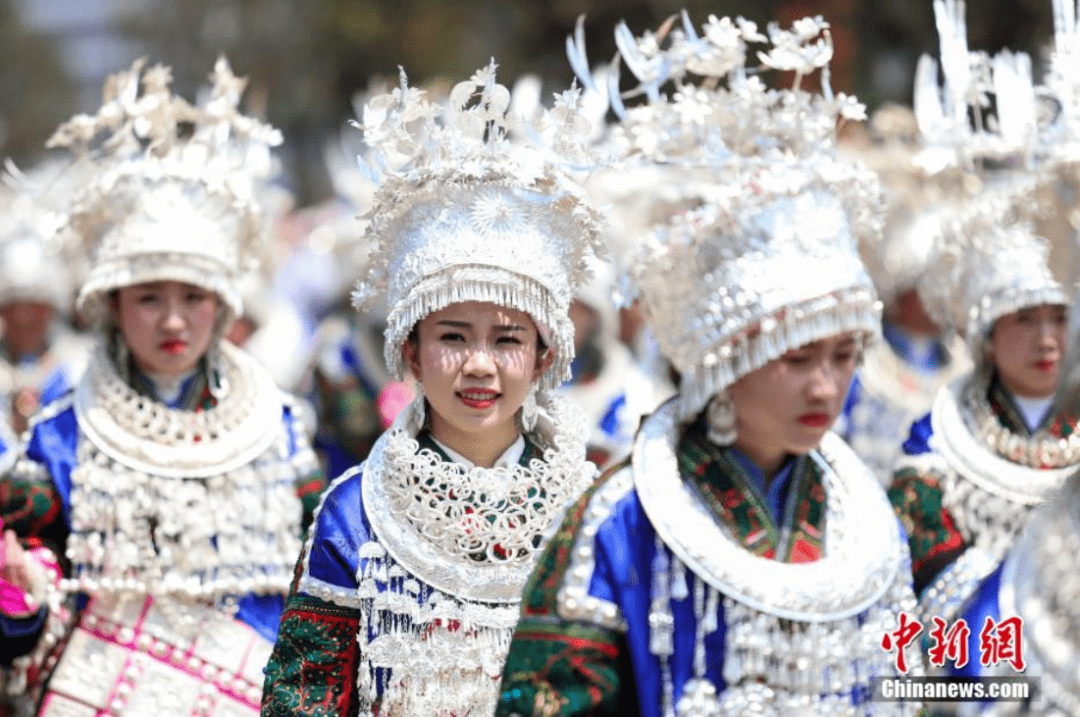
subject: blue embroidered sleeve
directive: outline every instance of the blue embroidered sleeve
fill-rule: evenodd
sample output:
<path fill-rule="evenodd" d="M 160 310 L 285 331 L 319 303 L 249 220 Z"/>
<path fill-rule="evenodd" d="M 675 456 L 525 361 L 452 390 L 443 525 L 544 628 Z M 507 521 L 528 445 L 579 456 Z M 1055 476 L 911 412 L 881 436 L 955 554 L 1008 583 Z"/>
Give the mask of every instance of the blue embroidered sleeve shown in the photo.
<path fill-rule="evenodd" d="M 361 495 L 362 473 L 358 470 L 344 475 L 333 483 L 324 495 L 313 525 L 310 548 L 307 558 L 306 576 L 321 583 L 339 588 L 356 589 L 359 563 L 359 549 L 369 538 L 370 530 L 361 507 Z"/>
<path fill-rule="evenodd" d="M 34 424 L 26 450 L 26 457 L 42 465 L 56 488 L 62 502 L 65 525 L 70 529 L 71 473 L 77 462 L 76 454 L 79 430 L 74 408 L 69 406 L 58 414 Z"/>

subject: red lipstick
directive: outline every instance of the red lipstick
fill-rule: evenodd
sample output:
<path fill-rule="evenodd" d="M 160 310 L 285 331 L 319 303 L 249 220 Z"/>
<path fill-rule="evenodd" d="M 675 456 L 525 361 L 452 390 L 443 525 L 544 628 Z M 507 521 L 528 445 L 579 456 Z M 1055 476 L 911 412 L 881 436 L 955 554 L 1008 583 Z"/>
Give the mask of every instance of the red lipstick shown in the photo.
<path fill-rule="evenodd" d="M 496 391 L 492 389 L 480 388 L 468 388 L 456 393 L 457 397 L 468 407 L 481 410 L 489 408 L 494 405 L 500 394 Z"/>
<path fill-rule="evenodd" d="M 170 339 L 160 343 L 160 348 L 165 352 L 172 355 L 178 355 L 184 353 L 187 347 L 187 342 L 179 339 Z"/>
<path fill-rule="evenodd" d="M 805 426 L 815 428 L 826 428 L 832 423 L 830 416 L 825 413 L 808 413 L 801 415 L 798 419 L 799 423 Z"/>
<path fill-rule="evenodd" d="M 1057 362 L 1053 360 L 1041 360 L 1035 363 L 1036 369 L 1042 372 L 1049 372 L 1053 370 L 1057 366 Z"/>

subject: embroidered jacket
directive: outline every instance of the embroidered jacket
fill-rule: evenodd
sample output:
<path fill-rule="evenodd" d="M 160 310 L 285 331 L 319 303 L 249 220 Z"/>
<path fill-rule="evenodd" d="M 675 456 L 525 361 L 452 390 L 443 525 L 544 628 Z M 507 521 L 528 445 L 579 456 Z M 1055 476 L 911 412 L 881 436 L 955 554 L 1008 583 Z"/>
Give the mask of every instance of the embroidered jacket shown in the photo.
<path fill-rule="evenodd" d="M 246 383 L 250 389 L 273 392 L 261 397 L 279 413 L 264 424 L 273 434 L 253 444 L 253 458 L 218 471 L 208 467 L 209 482 L 194 474 L 153 475 L 144 461 L 134 473 L 122 462 L 110 463 L 111 440 L 97 435 L 87 420 L 88 411 L 104 409 L 85 402 L 98 394 L 83 384 L 48 406 L 34 421 L 22 458 L 0 489 L 0 517 L 30 548 L 43 547 L 59 558 L 59 566 L 68 583 L 61 592 L 53 587 L 33 623 L 0 618 L 0 631 L 21 636 L 20 648 L 9 662 L 21 676 L 8 682 L 25 704 L 39 701 L 44 680 L 51 678 L 39 715 L 73 708 L 71 696 L 109 714 L 148 700 L 184 714 L 186 700 L 214 704 L 228 690 L 239 691 L 235 699 L 258 705 L 258 695 L 243 695 L 242 681 L 257 690 L 262 681 L 258 642 L 264 645 L 263 665 L 278 627 L 286 590 L 275 591 L 255 573 L 242 579 L 245 564 L 257 571 L 269 570 L 273 556 L 231 553 L 246 530 L 256 543 L 262 539 L 239 519 L 230 531 L 228 515 L 273 516 L 274 525 L 291 524 L 296 534 L 279 538 L 298 542 L 304 513 L 311 514 L 323 483 L 305 431 L 289 398 L 277 390 L 267 378 Z M 215 571 L 238 589 L 220 605 L 193 599 L 166 575 L 154 575 L 151 561 L 167 569 Z M 220 409 L 202 370 L 184 385 L 175 406 L 193 417 Z M 159 406 L 146 379 L 136 372 L 129 379 L 132 406 L 144 397 L 148 407 Z M 106 654 L 130 652 L 144 679 L 125 673 L 125 661 L 84 659 L 105 649 Z M 159 672 L 157 660 L 166 666 L 190 649 L 200 657 L 180 669 L 197 675 Z M 250 378 L 255 364 L 230 348 L 225 350 L 229 365 Z M 112 361 L 97 353 L 83 382 L 117 375 L 94 361 Z M 220 653 L 213 640 L 236 641 L 226 652 L 250 644 L 245 657 Z M 99 496 L 97 465 L 103 467 L 114 485 Z M 121 678 L 129 681 L 125 699 L 116 696 L 112 687 Z M 104 554 L 91 551 L 97 534 L 112 549 Z M 158 554 L 145 557 L 127 546 L 155 546 Z M 216 687 L 209 692 L 182 685 L 177 678 Z M 62 599 L 73 590 L 82 590 L 76 605 Z M 216 497 L 222 517 L 206 514 Z M 199 527 L 232 532 L 198 535 Z M 118 570 L 130 576 L 130 584 L 111 576 Z M 195 434 L 190 452 L 196 453 L 203 441 Z M 171 541 L 187 545 L 186 553 L 176 553 Z M 250 496 L 251 505 L 236 500 L 238 492 Z M 132 569 L 116 567 L 130 558 Z M 162 427 L 162 441 L 172 436 Z M 173 623 L 166 631 L 158 621 Z M 241 673 L 246 662 L 252 674 Z"/>
<path fill-rule="evenodd" d="M 387 685 L 402 679 L 400 671 L 382 667 L 376 655 L 362 650 L 358 636 L 362 630 L 368 635 L 364 642 L 374 650 L 381 626 L 367 614 L 373 607 L 363 600 L 365 578 L 372 578 L 385 604 L 392 604 L 409 585 L 408 596 L 423 608 L 446 596 L 417 576 L 405 572 L 400 565 L 385 563 L 383 552 L 373 548 L 377 540 L 363 497 L 365 464 L 336 479 L 323 498 L 297 568 L 278 636 L 267 670 L 262 709 L 264 717 L 335 715 L 350 717 L 363 713 L 400 714 L 380 706 Z M 480 637 L 468 635 L 468 627 L 456 621 L 427 623 L 420 638 L 431 642 L 425 665 L 418 662 L 405 672 L 416 677 L 411 689 L 422 693 L 427 688 L 422 677 L 429 673 L 453 669 L 455 660 L 467 661 L 464 646 L 441 656 L 452 662 L 442 665 L 436 649 L 437 633 L 445 631 L 449 640 L 478 641 Z M 445 462 L 451 460 L 424 430 L 417 438 L 420 447 Z M 537 446 L 528 439 L 517 465 L 524 466 L 543 458 Z M 494 694 L 504 647 L 487 690 Z M 391 641 L 388 628 L 382 641 Z M 463 694 L 458 704 L 469 704 Z"/>
<path fill-rule="evenodd" d="M 881 635 L 868 642 L 872 626 L 912 600 L 899 527 L 888 519 L 888 505 L 876 481 L 836 437 L 830 437 L 831 457 L 816 453 L 792 458 L 782 511 L 774 513 L 738 454 L 709 442 L 702 419 L 680 431 L 669 404 L 644 422 L 630 459 L 608 470 L 597 485 L 572 506 L 528 584 L 504 675 L 497 715 L 641 715 L 738 713 L 738 705 L 759 704 L 763 714 L 847 714 L 855 701 L 861 714 L 912 714 L 912 705 L 872 706 L 866 700 L 867 675 L 889 673 L 888 657 L 880 648 Z M 865 515 L 886 516 L 886 521 L 845 547 L 831 530 L 846 520 L 839 512 L 829 516 L 829 492 L 861 494 Z M 820 612 L 832 618 L 812 638 L 805 623 L 778 619 L 777 613 L 793 617 Z M 828 670 L 854 680 L 826 699 L 829 687 L 809 674 Z M 822 558 L 876 546 L 875 557 L 845 559 L 843 568 Z M 827 583 L 842 572 L 855 579 L 833 582 L 831 597 L 812 588 L 811 572 Z M 805 566 L 806 585 L 783 587 L 793 563 Z M 841 665 L 818 653 L 835 639 L 843 643 Z M 797 671 L 806 677 L 806 689 L 793 687 Z M 851 472 L 853 466 L 860 475 L 838 480 L 837 471 Z M 800 660 L 801 670 L 787 671 L 786 660 Z M 781 608 L 781 593 L 796 600 Z M 763 669 L 767 661 L 778 671 Z"/>

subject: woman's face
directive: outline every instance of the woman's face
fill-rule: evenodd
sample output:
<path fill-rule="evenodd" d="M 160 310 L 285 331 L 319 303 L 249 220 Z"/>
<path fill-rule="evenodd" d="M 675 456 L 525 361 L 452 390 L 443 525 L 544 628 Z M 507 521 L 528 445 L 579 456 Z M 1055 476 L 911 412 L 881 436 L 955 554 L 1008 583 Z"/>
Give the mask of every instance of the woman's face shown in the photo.
<path fill-rule="evenodd" d="M 1005 387 L 1014 395 L 1032 398 L 1048 397 L 1055 392 L 1065 345 L 1065 337 L 1067 325 L 1067 308 L 1062 305 L 1041 304 L 1004 315 L 996 320 L 992 328 L 987 351 L 989 360 L 996 369 Z"/>
<path fill-rule="evenodd" d="M 737 435 L 735 446 L 764 468 L 790 454 L 803 454 L 815 448 L 840 414 L 859 358 L 859 345 L 855 333 L 844 333 L 808 344 L 788 352 L 736 381 L 729 390 L 735 406 Z"/>
<path fill-rule="evenodd" d="M 0 320 L 3 326 L 3 340 L 13 357 L 18 359 L 28 354 L 36 354 L 45 350 L 50 325 L 55 314 L 55 309 L 51 304 L 40 301 L 25 300 L 27 301 L 14 301 L 0 306 Z"/>
<path fill-rule="evenodd" d="M 433 435 L 441 440 L 450 434 L 486 440 L 486 434 L 517 433 L 516 415 L 527 395 L 531 384 L 539 378 L 550 359 L 538 356 L 538 332 L 529 314 L 484 302 L 465 302 L 455 304 L 426 316 L 417 326 L 417 341 L 407 341 L 404 348 L 406 361 L 431 407 L 431 428 Z"/>
<path fill-rule="evenodd" d="M 217 295 L 201 287 L 176 281 L 158 281 L 120 288 L 112 305 L 113 314 L 124 341 L 139 368 L 147 374 L 172 377 L 182 376 L 194 369 L 210 345 L 219 304 Z"/>

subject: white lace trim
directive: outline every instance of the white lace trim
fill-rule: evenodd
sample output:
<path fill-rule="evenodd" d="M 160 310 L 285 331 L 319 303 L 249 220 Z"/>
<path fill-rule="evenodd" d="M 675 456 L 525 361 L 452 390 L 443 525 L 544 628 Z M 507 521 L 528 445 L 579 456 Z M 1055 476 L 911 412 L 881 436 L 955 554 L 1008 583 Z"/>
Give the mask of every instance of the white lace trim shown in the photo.
<path fill-rule="evenodd" d="M 544 455 L 544 461 L 533 460 L 529 466 L 465 469 L 460 465 L 445 462 L 431 451 L 423 450 L 404 427 L 412 424 L 412 405 L 400 414 L 394 424 L 376 443 L 364 467 L 363 496 L 365 510 L 377 540 L 409 573 L 433 587 L 460 598 L 491 603 L 516 603 L 545 537 L 561 517 L 567 504 L 590 484 L 596 468 L 585 460 L 585 430 L 582 418 L 562 397 L 548 396 L 534 439 Z"/>

